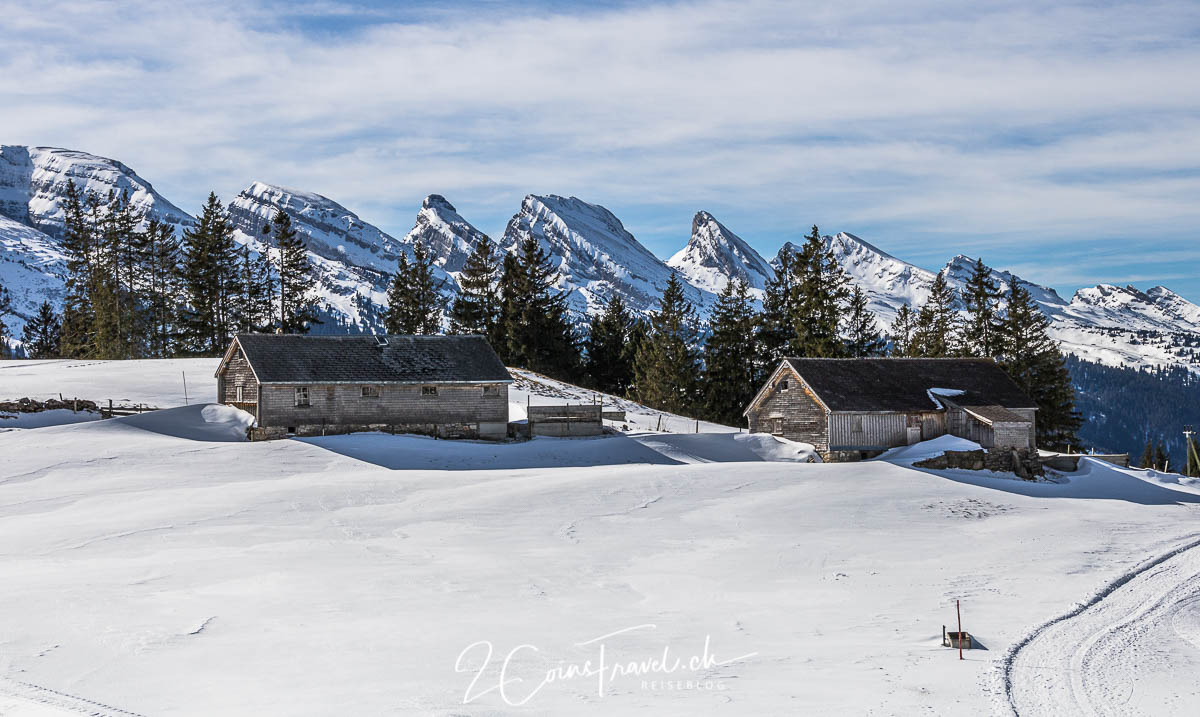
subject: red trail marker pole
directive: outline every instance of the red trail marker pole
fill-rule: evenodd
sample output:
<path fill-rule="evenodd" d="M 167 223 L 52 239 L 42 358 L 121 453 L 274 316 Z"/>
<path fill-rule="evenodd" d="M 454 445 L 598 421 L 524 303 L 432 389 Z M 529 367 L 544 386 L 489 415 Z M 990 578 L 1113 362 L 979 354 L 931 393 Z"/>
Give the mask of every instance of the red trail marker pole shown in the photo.
<path fill-rule="evenodd" d="M 956 599 L 956 610 L 958 623 L 959 645 L 960 660 L 963 660 L 963 635 L 961 623 L 961 612 L 960 601 Z"/>

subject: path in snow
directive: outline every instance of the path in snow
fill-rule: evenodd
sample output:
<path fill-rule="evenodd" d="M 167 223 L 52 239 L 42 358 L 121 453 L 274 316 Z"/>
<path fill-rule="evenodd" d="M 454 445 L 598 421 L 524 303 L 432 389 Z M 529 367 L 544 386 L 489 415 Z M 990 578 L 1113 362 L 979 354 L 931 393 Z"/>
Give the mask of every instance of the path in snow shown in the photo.
<path fill-rule="evenodd" d="M 1193 679 L 1200 673 L 1200 541 L 1194 534 L 1187 542 L 1125 574 L 1078 608 L 1038 629 L 1012 649 L 1003 664 L 1006 698 L 1015 715 L 1032 715 L 1072 713 L 1102 715 L 1159 714 L 1184 714 L 1200 703 L 1200 684 Z"/>
<path fill-rule="evenodd" d="M 92 717 L 144 717 L 143 715 L 42 686 L 19 680 L 0 678 L 0 714 L 10 714 L 9 709 L 13 715 L 29 715 L 29 717 L 51 717 L 76 713 L 88 715 Z"/>

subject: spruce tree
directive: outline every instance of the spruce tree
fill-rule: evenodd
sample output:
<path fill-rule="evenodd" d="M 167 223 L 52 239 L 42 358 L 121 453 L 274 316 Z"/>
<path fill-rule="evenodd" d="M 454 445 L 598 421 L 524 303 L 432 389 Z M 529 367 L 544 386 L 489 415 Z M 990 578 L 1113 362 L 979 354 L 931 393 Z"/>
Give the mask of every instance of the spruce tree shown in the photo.
<path fill-rule="evenodd" d="M 237 293 L 238 275 L 237 269 L 238 259 L 232 226 L 226 211 L 215 193 L 211 193 L 195 224 L 184 232 L 181 277 L 186 306 L 180 317 L 185 351 L 196 354 L 219 355 L 227 348 L 234 328 L 233 317 Z"/>
<path fill-rule="evenodd" d="M 910 357 L 915 355 L 916 348 L 914 341 L 916 329 L 917 317 L 907 304 L 902 304 L 888 331 L 888 335 L 891 345 L 891 355 L 897 357 Z"/>
<path fill-rule="evenodd" d="M 179 340 L 179 326 L 180 304 L 184 301 L 180 275 L 181 246 L 172 226 L 152 219 L 146 228 L 143 261 L 144 292 L 143 297 L 147 319 L 147 344 L 149 355 L 157 357 L 167 357 L 174 354 Z"/>
<path fill-rule="evenodd" d="M 66 256 L 65 292 L 60 349 L 62 356 L 70 358 L 92 357 L 94 350 L 93 318 L 94 313 L 91 301 L 91 289 L 93 282 L 93 259 L 95 255 L 97 242 L 93 216 L 88 210 L 88 198 L 80 194 L 73 180 L 69 180 L 65 190 L 64 213 L 64 228 L 61 244 Z"/>
<path fill-rule="evenodd" d="M 758 326 L 757 341 L 761 354 L 760 360 L 764 366 L 774 367 L 786 356 L 795 334 L 793 300 L 794 296 L 792 280 L 795 257 L 789 245 L 785 246 L 779 253 L 777 260 L 778 264 L 774 276 L 769 279 L 765 286 L 762 315 Z"/>
<path fill-rule="evenodd" d="M 746 338 L 753 336 L 757 327 L 758 319 L 751 303 L 748 286 L 740 280 L 732 279 L 719 296 L 710 319 L 711 332 L 704 346 L 704 360 L 705 368 L 702 385 L 704 414 L 710 419 L 728 425 L 739 425 L 742 420 L 742 412 L 753 397 L 762 378 L 755 344 Z"/>
<path fill-rule="evenodd" d="M 319 324 L 316 307 L 316 300 L 312 293 L 316 278 L 303 240 L 293 226 L 286 212 L 278 210 L 272 221 L 272 239 L 279 254 L 278 291 L 279 299 L 279 327 L 282 333 L 308 333 L 312 324 Z"/>
<path fill-rule="evenodd" d="M 886 350 L 886 342 L 880 333 L 875 317 L 869 310 L 866 295 L 856 283 L 851 291 L 846 321 L 845 354 L 851 357 L 858 358 L 882 356 Z"/>
<path fill-rule="evenodd" d="M 9 357 L 12 353 L 8 340 L 9 334 L 9 329 L 4 319 L 8 315 L 12 313 L 11 298 L 7 289 L 0 283 L 0 358 Z"/>
<path fill-rule="evenodd" d="M 490 339 L 495 338 L 500 312 L 500 302 L 496 285 L 499 266 L 494 246 L 488 237 L 483 236 L 466 261 L 458 279 L 461 294 L 454 300 L 450 310 L 450 333 L 455 334 L 469 334 L 486 336 Z"/>
<path fill-rule="evenodd" d="M 957 316 L 954 306 L 956 294 L 946 281 L 944 274 L 938 272 L 931 286 L 929 296 L 917 314 L 911 353 L 916 356 L 931 358 L 940 358 L 954 355 L 956 347 L 955 342 L 957 322 Z"/>
<path fill-rule="evenodd" d="M 433 256 L 418 239 L 413 248 L 413 259 L 409 260 L 406 254 L 401 254 L 398 264 L 398 268 L 388 292 L 389 306 L 385 324 L 389 333 L 404 334 L 435 334 L 440 332 L 445 301 L 441 291 L 444 281 L 437 278 L 434 272 Z"/>
<path fill-rule="evenodd" d="M 588 335 L 585 341 L 585 373 L 588 383 L 597 390 L 614 395 L 625 395 L 633 381 L 633 357 L 629 350 L 629 336 L 635 321 L 619 295 L 615 293 L 609 298 L 604 311 L 591 317 Z"/>
<path fill-rule="evenodd" d="M 695 406 L 699 372 L 699 354 L 695 347 L 697 337 L 695 309 L 685 295 L 682 283 L 673 272 L 659 302 L 659 309 L 651 314 L 649 331 L 635 359 L 635 393 L 639 401 L 649 406 L 674 413 L 687 414 Z"/>
<path fill-rule="evenodd" d="M 992 270 L 982 263 L 981 259 L 977 259 L 971 274 L 962 292 L 962 297 L 966 310 L 966 317 L 961 330 L 962 336 L 961 347 L 964 354 L 969 356 L 992 357 L 999 355 L 1001 347 L 1000 325 L 1001 321 L 997 306 L 1002 294 L 992 277 Z"/>
<path fill-rule="evenodd" d="M 1041 447 L 1062 450 L 1071 445 L 1078 445 L 1077 433 L 1082 421 L 1074 406 L 1075 400 L 1074 388 L 1063 356 L 1057 344 L 1048 334 L 1050 323 L 1026 290 L 1013 281 L 1007 300 L 1007 314 L 1002 325 L 1002 347 L 1000 360 L 1007 372 L 1022 390 L 1033 399 L 1038 409 L 1036 416 L 1037 442 Z"/>
<path fill-rule="evenodd" d="M 550 255 L 542 249 L 536 238 L 530 236 L 521 241 L 511 261 L 506 257 L 500 284 L 503 328 L 507 359 L 517 365 L 567 381 L 578 379 L 582 367 L 579 340 L 569 319 L 565 293 L 554 289 L 558 271 L 551 263 Z"/>
<path fill-rule="evenodd" d="M 59 318 L 48 301 L 43 301 L 36 315 L 28 321 L 24 329 L 22 340 L 28 357 L 37 359 L 58 358 L 59 353 L 61 326 Z"/>
<path fill-rule="evenodd" d="M 1144 468 L 1153 468 L 1154 456 L 1154 445 L 1152 439 L 1147 435 L 1147 440 L 1139 463 L 1139 467 Z"/>
<path fill-rule="evenodd" d="M 841 336 L 843 305 L 849 298 L 848 279 L 830 250 L 826 247 L 815 224 L 796 258 L 793 270 L 793 322 L 794 333 L 789 350 L 792 355 L 810 357 L 839 357 L 845 355 Z"/>

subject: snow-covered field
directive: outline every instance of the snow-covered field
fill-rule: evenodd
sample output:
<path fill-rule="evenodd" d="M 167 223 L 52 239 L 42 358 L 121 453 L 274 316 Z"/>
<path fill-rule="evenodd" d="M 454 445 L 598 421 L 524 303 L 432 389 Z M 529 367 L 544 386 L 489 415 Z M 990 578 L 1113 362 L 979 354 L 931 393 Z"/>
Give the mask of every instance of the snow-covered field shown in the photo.
<path fill-rule="evenodd" d="M 177 407 L 130 418 L 0 432 L 0 715 L 123 715 L 1006 714 L 1179 714 L 1200 702 L 1199 666 L 1200 488 L 1184 479 L 1085 461 L 1078 473 L 1038 484 L 984 474 L 916 471 L 910 463 L 950 442 L 908 449 L 862 464 L 807 464 L 803 447 L 756 434 L 630 431 L 604 437 L 491 444 L 368 434 L 258 443 L 239 441 L 247 415 L 211 404 L 213 362 L 17 362 L 0 368 L 0 399 L 65 395 Z M 962 599 L 964 626 L 987 648 L 959 654 L 940 646 L 941 625 L 954 626 L 954 600 Z M 583 390 L 527 378 L 513 403 L 559 390 L 586 400 Z M 187 373 L 190 406 L 183 406 L 181 371 Z M 630 416 L 655 415 L 633 404 Z"/>

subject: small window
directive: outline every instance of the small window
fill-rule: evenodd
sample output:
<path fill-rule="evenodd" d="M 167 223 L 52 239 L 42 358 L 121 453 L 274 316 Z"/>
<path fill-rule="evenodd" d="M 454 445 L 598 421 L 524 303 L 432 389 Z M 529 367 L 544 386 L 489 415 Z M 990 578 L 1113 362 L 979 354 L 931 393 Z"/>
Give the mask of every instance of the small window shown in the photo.
<path fill-rule="evenodd" d="M 853 432 L 863 432 L 863 420 L 861 416 L 855 416 L 853 422 Z"/>
<path fill-rule="evenodd" d="M 379 386 L 368 385 L 368 386 L 361 386 L 361 398 L 378 398 L 380 395 L 380 391 Z"/>
<path fill-rule="evenodd" d="M 244 402 L 244 386 L 238 385 L 236 388 L 236 402 L 240 403 Z"/>
<path fill-rule="evenodd" d="M 786 380 L 784 380 L 780 382 L 780 390 L 783 391 L 787 391 L 789 388 L 789 382 Z"/>
<path fill-rule="evenodd" d="M 779 435 L 783 434 L 783 418 L 775 418 L 771 420 L 771 430 L 772 434 Z"/>
<path fill-rule="evenodd" d="M 497 385 L 485 385 L 482 390 L 483 396 L 488 397 L 500 397 L 500 387 Z"/>
<path fill-rule="evenodd" d="M 423 386 L 421 392 L 422 396 L 436 396 L 438 393 L 437 386 Z"/>
<path fill-rule="evenodd" d="M 295 406 L 299 407 L 304 406 L 310 406 L 309 389 L 307 386 L 295 387 Z"/>

